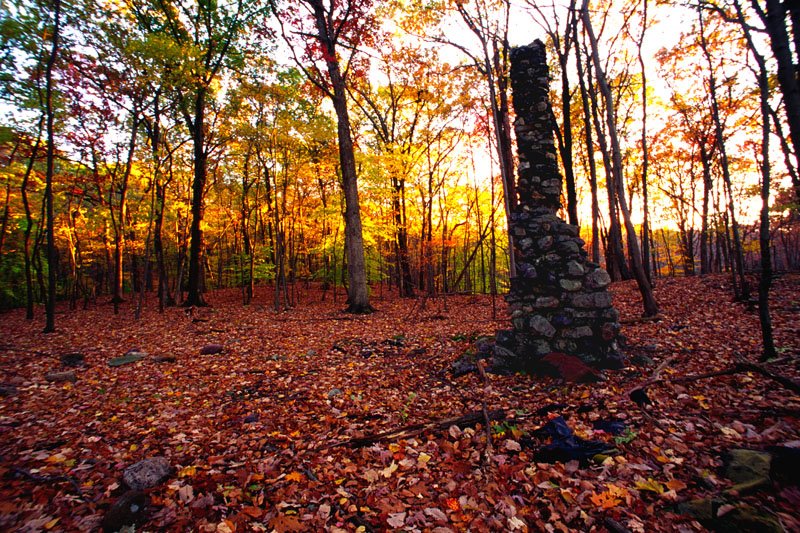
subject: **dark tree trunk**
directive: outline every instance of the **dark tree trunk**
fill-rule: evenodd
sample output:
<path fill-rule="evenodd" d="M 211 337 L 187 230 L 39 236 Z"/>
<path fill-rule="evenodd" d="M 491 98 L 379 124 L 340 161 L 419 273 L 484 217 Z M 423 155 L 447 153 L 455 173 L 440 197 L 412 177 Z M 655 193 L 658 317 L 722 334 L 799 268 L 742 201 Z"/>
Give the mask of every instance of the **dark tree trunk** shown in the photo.
<path fill-rule="evenodd" d="M 53 182 L 55 170 L 55 144 L 54 125 L 55 111 L 53 101 L 53 71 L 59 51 L 61 0 L 53 0 L 53 11 L 54 21 L 52 31 L 52 46 L 47 60 L 45 72 L 46 93 L 45 102 L 47 146 L 46 151 L 46 180 L 44 196 L 46 215 L 46 227 L 48 274 L 46 309 L 46 324 L 43 332 L 48 333 L 55 331 L 56 277 L 58 266 L 58 258 L 55 245 L 54 226 L 54 205 Z"/>
<path fill-rule="evenodd" d="M 794 149 L 796 155 L 800 147 L 800 82 L 796 66 L 792 56 L 788 27 L 788 19 L 787 14 L 791 13 L 792 26 L 795 33 L 795 45 L 800 39 L 797 34 L 798 28 L 797 23 L 800 18 L 795 2 L 776 0 L 765 0 L 766 12 L 759 6 L 756 0 L 752 0 L 753 4 L 765 25 L 770 38 L 770 45 L 777 64 L 777 76 L 780 88 L 784 101 L 784 108 Z M 793 181 L 796 199 L 800 202 L 800 181 Z"/>
<path fill-rule="evenodd" d="M 327 69 L 333 91 L 330 95 L 337 115 L 337 134 L 342 177 L 342 184 L 345 200 L 345 235 L 348 282 L 348 302 L 347 313 L 370 313 L 374 311 L 369 301 L 357 180 L 357 174 L 350 122 L 347 106 L 345 80 L 341 72 L 336 53 L 336 40 L 338 36 L 334 28 L 330 27 L 321 0 L 308 0 L 309 5 L 313 8 L 318 33 L 317 37 L 324 50 Z"/>
<path fill-rule="evenodd" d="M 584 0 L 582 14 L 584 23 L 590 42 L 592 50 L 592 57 L 598 78 L 598 82 L 605 101 L 608 132 L 612 148 L 614 181 L 617 188 L 617 198 L 624 220 L 630 253 L 631 266 L 641 295 L 644 309 L 644 316 L 654 316 L 658 314 L 659 309 L 653 293 L 652 288 L 643 268 L 641 255 L 635 229 L 632 223 L 626 200 L 624 186 L 622 182 L 622 159 L 614 116 L 614 101 L 600 61 L 596 39 L 594 35 L 588 11 L 588 0 Z"/>
<path fill-rule="evenodd" d="M 192 218 L 190 232 L 190 247 L 187 295 L 183 305 L 187 307 L 192 306 L 207 306 L 202 294 L 204 273 L 203 264 L 203 250 L 204 246 L 202 224 L 204 213 L 204 196 L 207 177 L 207 156 L 205 144 L 205 89 L 199 89 L 194 101 L 194 115 L 192 133 L 194 157 L 194 173 L 192 185 L 192 195 L 191 208 Z"/>

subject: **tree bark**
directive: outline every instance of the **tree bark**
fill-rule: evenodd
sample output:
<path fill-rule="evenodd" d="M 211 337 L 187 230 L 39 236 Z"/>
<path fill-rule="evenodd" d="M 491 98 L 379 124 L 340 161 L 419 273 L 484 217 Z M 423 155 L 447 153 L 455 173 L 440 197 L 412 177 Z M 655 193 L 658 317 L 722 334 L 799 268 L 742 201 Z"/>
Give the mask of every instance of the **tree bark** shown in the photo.
<path fill-rule="evenodd" d="M 770 177 L 771 167 L 769 150 L 770 130 L 769 76 L 765 59 L 758 51 L 753 41 L 749 28 L 744 22 L 744 16 L 738 0 L 734 2 L 739 21 L 751 53 L 755 59 L 758 66 L 757 78 L 759 90 L 760 107 L 762 118 L 761 173 L 761 183 L 760 192 L 762 203 L 760 213 L 759 234 L 761 274 L 758 291 L 759 316 L 762 335 L 762 343 L 763 349 L 760 360 L 764 361 L 777 357 L 773 334 L 769 302 L 769 296 L 772 280 L 773 269 L 770 252 L 770 224 L 769 215 Z"/>
<path fill-rule="evenodd" d="M 55 144 L 54 125 L 55 111 L 53 101 L 53 71 L 59 51 L 61 0 L 53 0 L 53 11 L 54 21 L 52 31 L 51 49 L 47 60 L 45 72 L 46 93 L 45 98 L 46 130 L 47 139 L 46 156 L 46 181 L 44 195 L 46 218 L 46 227 L 48 274 L 46 309 L 46 323 L 43 333 L 55 332 L 56 275 L 58 267 L 58 259 L 54 234 L 54 212 L 53 181 L 55 170 Z"/>
<path fill-rule="evenodd" d="M 644 310 L 644 316 L 653 316 L 658 314 L 659 309 L 643 267 L 635 229 L 631 221 L 624 189 L 622 171 L 622 160 L 614 115 L 614 101 L 600 61 L 597 43 L 592 27 L 588 9 L 588 0 L 584 0 L 582 10 L 582 18 L 590 41 L 592 57 L 597 75 L 600 88 L 605 100 L 607 127 L 612 150 L 613 164 L 613 171 L 617 189 L 617 198 L 624 220 L 629 247 L 631 254 L 631 264 L 642 298 Z"/>
<path fill-rule="evenodd" d="M 324 49 L 326 65 L 333 90 L 331 96 L 337 117 L 337 134 L 342 177 L 342 183 L 345 199 L 345 235 L 348 270 L 348 303 L 347 312 L 361 314 L 374 312 L 374 308 L 370 305 L 367 283 L 362 230 L 355 158 L 349 116 L 347 106 L 345 81 L 341 72 L 336 53 L 336 36 L 333 28 L 329 26 L 325 11 L 321 0 L 307 0 L 313 9 L 320 43 Z"/>
<path fill-rule="evenodd" d="M 719 113 L 719 107 L 717 96 L 716 80 L 704 30 L 704 22 L 702 11 L 698 11 L 700 26 L 700 44 L 706 59 L 709 70 L 709 93 L 713 123 L 714 123 L 716 144 L 719 151 L 724 183 L 728 194 L 728 210 L 731 221 L 733 236 L 734 259 L 733 264 L 734 277 L 738 276 L 738 285 L 734 282 L 734 288 L 739 287 L 740 293 L 736 295 L 738 299 L 747 300 L 750 296 L 749 285 L 744 274 L 744 261 L 739 228 L 733 205 L 733 194 L 729 164 L 724 138 L 722 122 Z"/>
<path fill-rule="evenodd" d="M 204 213 L 204 196 L 207 177 L 207 156 L 205 144 L 205 102 L 206 92 L 205 88 L 199 88 L 194 100 L 194 117 L 192 123 L 192 133 L 194 160 L 194 173 L 192 185 L 192 195 L 191 208 L 192 218 L 190 230 L 190 246 L 187 296 L 183 303 L 185 307 L 207 305 L 202 294 L 204 270 L 203 265 L 203 251 L 204 243 L 202 225 Z"/>
<path fill-rule="evenodd" d="M 770 39 L 770 45 L 777 64 L 777 76 L 781 93 L 784 98 L 784 108 L 796 157 L 800 146 L 800 80 L 793 60 L 787 23 L 788 6 L 794 2 L 783 2 L 779 0 L 765 0 L 766 12 L 759 6 L 757 0 L 752 0 L 754 7 L 765 25 Z M 800 181 L 793 180 L 796 199 L 800 202 Z M 798 9 L 795 5 L 791 12 L 793 24 L 798 20 Z M 796 41 L 798 37 L 797 32 L 800 28 L 793 26 Z"/>

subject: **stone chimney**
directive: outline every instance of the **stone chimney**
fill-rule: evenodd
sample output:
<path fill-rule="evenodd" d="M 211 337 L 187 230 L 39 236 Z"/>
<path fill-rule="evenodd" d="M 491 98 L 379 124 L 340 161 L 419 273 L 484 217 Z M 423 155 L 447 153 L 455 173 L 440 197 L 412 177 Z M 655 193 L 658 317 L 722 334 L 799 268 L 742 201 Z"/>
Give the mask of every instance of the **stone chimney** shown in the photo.
<path fill-rule="evenodd" d="M 598 367 L 620 367 L 622 358 L 616 343 L 619 331 L 618 312 L 613 308 L 611 296 L 607 289 L 611 281 L 607 272 L 588 260 L 584 242 L 579 236 L 579 228 L 559 218 L 557 212 L 561 206 L 562 178 L 558 169 L 554 139 L 554 124 L 549 101 L 549 75 L 544 44 L 538 40 L 529 45 L 513 49 L 511 53 L 511 82 L 516 115 L 515 128 L 519 161 L 517 190 L 519 195 L 518 206 L 511 215 L 510 231 L 514 242 L 517 277 L 511 280 L 510 292 L 506 297 L 511 312 L 513 329 L 497 332 L 494 363 L 514 369 L 534 368 L 541 357 L 551 352 L 560 352 L 576 356 L 588 364 Z"/>

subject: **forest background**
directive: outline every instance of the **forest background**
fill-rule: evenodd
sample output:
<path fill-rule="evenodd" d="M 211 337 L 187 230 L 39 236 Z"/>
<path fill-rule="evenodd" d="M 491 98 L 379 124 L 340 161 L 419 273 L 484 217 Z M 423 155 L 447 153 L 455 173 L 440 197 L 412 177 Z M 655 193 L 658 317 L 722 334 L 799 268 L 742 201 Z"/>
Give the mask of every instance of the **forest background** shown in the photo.
<path fill-rule="evenodd" d="M 128 296 L 159 305 L 204 305 L 204 291 L 239 286 L 245 305 L 260 286 L 268 286 L 276 311 L 295 304 L 297 282 L 318 282 L 343 302 L 349 289 L 350 311 L 370 311 L 369 292 L 395 288 L 401 296 L 502 292 L 513 269 L 505 221 L 515 202 L 508 60 L 510 46 L 541 38 L 549 48 L 557 148 L 565 181 L 563 218 L 580 226 L 591 260 L 603 264 L 615 280 L 629 279 L 639 261 L 649 281 L 668 275 L 731 272 L 735 297 L 749 300 L 747 270 L 799 269 L 797 142 L 800 135 L 798 12 L 776 1 L 655 2 L 646 0 L 594 2 L 476 1 L 229 1 L 1 2 L 0 93 L 4 105 L 0 138 L 0 309 L 25 306 L 31 319 L 37 303 L 46 303 L 47 330 L 54 329 L 55 300 L 68 300 L 73 307 L 110 296 L 116 304 Z M 761 294 L 765 302 L 770 276 L 762 276 Z"/>

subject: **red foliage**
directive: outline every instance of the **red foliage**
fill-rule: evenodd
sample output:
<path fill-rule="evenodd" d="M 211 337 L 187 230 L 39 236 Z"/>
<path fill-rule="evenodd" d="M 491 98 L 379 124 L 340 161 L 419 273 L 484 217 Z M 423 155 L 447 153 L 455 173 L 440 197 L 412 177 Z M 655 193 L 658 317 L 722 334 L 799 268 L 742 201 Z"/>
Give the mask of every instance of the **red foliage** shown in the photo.
<path fill-rule="evenodd" d="M 507 326 L 507 316 L 492 322 L 490 297 L 455 296 L 418 306 L 375 289 L 376 315 L 352 316 L 341 313 L 342 302 L 299 287 L 299 306 L 282 314 L 270 311 L 271 289 L 259 286 L 254 304 L 243 308 L 238 290 L 208 294 L 212 307 L 193 310 L 171 308 L 159 315 L 150 296 L 141 321 L 134 321 L 131 302 L 115 317 L 108 302 L 94 302 L 87 311 L 59 310 L 56 334 L 42 335 L 40 321 L 26 322 L 22 310 L 3 314 L 0 348 L 0 530 L 96 530 L 109 507 L 123 494 L 122 469 L 146 457 L 168 457 L 175 473 L 165 482 L 146 491 L 150 504 L 144 530 L 354 530 L 360 526 L 374 529 L 527 530 L 602 530 L 607 517 L 633 531 L 689 531 L 701 528 L 691 518 L 675 514 L 674 503 L 718 495 L 732 484 L 721 474 L 721 452 L 731 448 L 764 448 L 800 438 L 800 399 L 759 375 L 738 374 L 680 384 L 662 381 L 647 388 L 653 402 L 646 417 L 623 392 L 648 378 L 654 366 L 634 366 L 608 374 L 604 383 L 566 385 L 551 378 L 488 375 L 488 387 L 475 373 L 455 380 L 447 375 L 450 363 L 472 348 L 469 340 Z M 661 378 L 728 367 L 737 352 L 755 361 L 759 354 L 758 316 L 730 300 L 728 278 L 711 276 L 693 279 L 660 279 L 657 286 L 664 317 L 661 322 L 638 322 L 624 327 L 628 355 L 673 361 Z M 553 404 L 577 435 L 615 445 L 621 454 L 584 469 L 577 463 L 535 464 L 526 441 L 549 415 L 536 413 Z M 487 448 L 485 427 L 439 430 L 359 448 L 339 444 L 356 437 L 481 410 L 484 401 L 487 409 L 504 409 L 508 419 L 491 430 L 493 447 Z M 796 305 L 800 277 L 785 275 L 776 283 L 773 313 L 778 345 L 787 356 L 800 351 Z M 796 527 L 796 491 L 770 488 L 728 499 L 775 511 L 789 530 Z M 63 368 L 59 356 L 69 352 L 85 353 L 85 366 L 73 366 L 77 383 L 46 382 L 45 373 Z M 640 308 L 634 283 L 612 286 L 623 320 L 637 318 Z M 591 428 L 597 419 L 623 421 L 629 431 L 621 440 Z M 107 361 L 133 349 L 149 353 L 143 360 L 111 368 Z M 770 368 L 796 380 L 799 370 L 790 358 Z M 221 343 L 222 353 L 200 356 L 201 347 Z"/>

